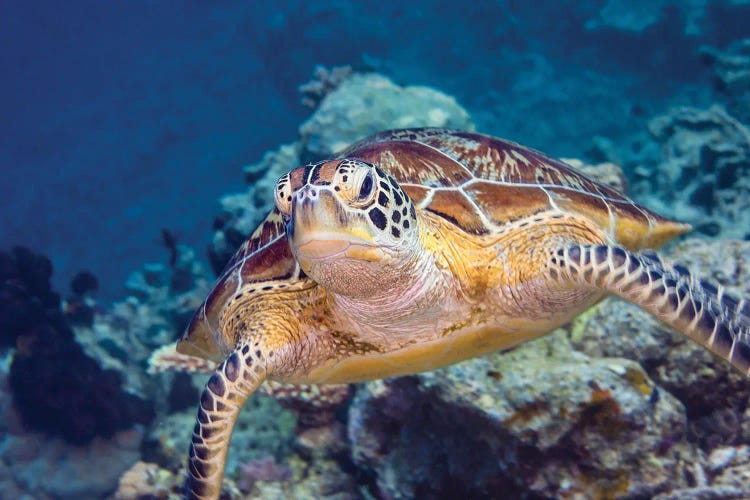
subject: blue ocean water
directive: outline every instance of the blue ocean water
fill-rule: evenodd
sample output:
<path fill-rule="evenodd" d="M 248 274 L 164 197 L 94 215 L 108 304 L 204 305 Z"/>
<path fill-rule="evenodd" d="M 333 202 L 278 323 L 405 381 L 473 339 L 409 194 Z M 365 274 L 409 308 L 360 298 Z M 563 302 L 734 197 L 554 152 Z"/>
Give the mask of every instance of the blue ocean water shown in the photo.
<path fill-rule="evenodd" d="M 686 34 L 688 10 L 666 1 L 662 9 L 646 9 L 658 18 L 640 31 L 612 26 L 590 27 L 606 2 L 483 2 L 468 10 L 451 3 L 350 2 L 150 2 L 120 3 L 87 1 L 26 3 L 3 2 L 0 35 L 2 126 L 0 157 L 3 172 L 1 246 L 23 243 L 51 255 L 59 285 L 65 285 L 75 271 L 85 267 L 100 277 L 102 298 L 117 298 L 126 275 L 145 261 L 163 261 L 159 231 L 168 227 L 181 241 L 204 250 L 219 195 L 241 188 L 240 166 L 256 161 L 264 151 L 294 138 L 299 124 L 310 111 L 299 104 L 296 87 L 310 78 L 314 64 L 347 65 L 381 72 L 401 84 L 427 84 L 455 96 L 472 113 L 480 130 L 512 138 L 557 155 L 584 155 L 592 134 L 617 136 L 642 125 L 644 119 L 631 113 L 634 106 L 648 116 L 679 102 L 702 101 L 711 76 L 696 53 L 701 43 L 720 47 L 748 33 L 747 8 L 711 3 L 696 22 L 700 28 Z"/>

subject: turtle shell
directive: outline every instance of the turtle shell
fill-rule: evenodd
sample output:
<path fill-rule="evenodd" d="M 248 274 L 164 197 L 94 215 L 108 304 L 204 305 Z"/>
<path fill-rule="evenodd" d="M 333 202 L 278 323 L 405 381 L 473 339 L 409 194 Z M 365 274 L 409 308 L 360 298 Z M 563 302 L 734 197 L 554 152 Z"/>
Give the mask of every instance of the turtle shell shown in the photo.
<path fill-rule="evenodd" d="M 283 219 L 275 208 L 240 247 L 228 263 L 205 300 L 198 309 L 176 346 L 179 353 L 221 362 L 231 351 L 234 346 L 234 339 L 229 337 L 227 332 L 220 331 L 219 326 L 220 316 L 227 302 L 243 287 L 248 287 L 251 292 L 255 283 L 259 289 L 281 283 L 288 285 L 307 281 L 292 254 L 287 241 Z"/>
<path fill-rule="evenodd" d="M 563 162 L 515 143 L 476 133 L 434 129 L 403 129 L 383 132 L 362 140 L 341 153 L 338 158 L 356 158 L 376 165 L 393 176 L 419 209 L 446 219 L 471 239 L 501 231 L 510 222 L 554 209 L 588 218 L 596 223 L 618 243 L 632 249 L 656 246 L 688 230 L 689 226 L 668 220 L 641 206 L 615 190 L 591 179 Z M 177 347 L 180 353 L 221 361 L 231 350 L 235 342 L 217 327 L 226 302 L 244 286 L 258 283 L 259 288 L 282 284 L 288 286 L 310 281 L 300 269 L 289 248 L 281 215 L 275 208 L 234 255 L 205 301 L 199 308 Z"/>
<path fill-rule="evenodd" d="M 554 209 L 563 212 L 587 217 L 609 234 L 612 240 L 630 249 L 655 247 L 689 230 L 690 226 L 669 220 L 639 205 L 621 193 L 588 177 L 567 164 L 537 151 L 512 142 L 476 133 L 443 129 L 425 128 L 386 131 L 359 141 L 343 152 L 340 157 L 356 158 L 376 165 L 397 179 L 400 185 L 411 198 L 417 208 L 447 219 L 471 238 L 500 231 L 510 222 Z"/>

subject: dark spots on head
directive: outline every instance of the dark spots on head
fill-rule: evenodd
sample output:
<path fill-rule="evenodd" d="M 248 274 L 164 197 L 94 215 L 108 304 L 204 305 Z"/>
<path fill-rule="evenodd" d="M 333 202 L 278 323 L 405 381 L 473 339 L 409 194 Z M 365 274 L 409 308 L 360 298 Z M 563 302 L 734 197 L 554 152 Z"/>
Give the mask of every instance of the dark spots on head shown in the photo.
<path fill-rule="evenodd" d="M 390 192 L 390 185 L 386 182 L 382 180 L 379 183 L 381 188 L 386 191 Z"/>
<path fill-rule="evenodd" d="M 406 217 L 408 212 L 408 211 L 407 207 L 403 207 L 402 212 L 401 210 L 402 216 Z"/>
<path fill-rule="evenodd" d="M 239 376 L 240 363 L 240 359 L 238 353 L 234 352 L 226 359 L 224 366 L 224 372 L 227 379 L 231 382 L 236 381 Z"/>
<path fill-rule="evenodd" d="M 313 165 L 307 165 L 305 168 L 304 172 L 303 177 L 307 182 L 308 179 L 312 169 L 313 169 Z"/>
<path fill-rule="evenodd" d="M 403 224 L 402 224 L 404 229 L 409 229 L 410 227 L 410 225 L 409 220 L 404 219 Z"/>
<path fill-rule="evenodd" d="M 218 373 L 214 373 L 209 380 L 207 384 L 208 389 L 212 391 L 215 394 L 220 397 L 224 396 L 226 391 L 226 387 L 223 378 Z"/>
<path fill-rule="evenodd" d="M 387 208 L 389 201 L 388 197 L 385 193 L 381 191 L 378 196 L 378 203 L 381 207 Z"/>
<path fill-rule="evenodd" d="M 244 345 L 241 350 L 242 354 L 245 355 L 249 352 L 250 346 L 248 345 Z"/>
<path fill-rule="evenodd" d="M 392 221 L 395 223 L 399 223 L 401 219 L 401 215 L 400 212 L 396 211 L 394 211 L 392 215 Z"/>
<path fill-rule="evenodd" d="M 387 220 L 385 214 L 378 208 L 376 207 L 371 209 L 368 213 L 369 217 L 375 226 L 381 230 L 385 230 L 387 224 Z"/>
<path fill-rule="evenodd" d="M 393 189 L 395 191 L 399 191 L 400 189 L 398 185 L 395 180 L 391 177 L 387 177 L 388 181 Z"/>
<path fill-rule="evenodd" d="M 316 164 L 312 169 L 309 182 L 312 184 L 314 184 L 318 183 L 319 179 L 320 172 L 322 167 L 322 164 Z"/>
<path fill-rule="evenodd" d="M 399 238 L 400 236 L 400 232 L 398 228 L 394 226 L 392 226 L 391 229 L 392 234 L 395 238 Z"/>
<path fill-rule="evenodd" d="M 256 358 L 258 359 L 262 359 L 262 352 L 260 350 L 256 350 L 255 353 Z"/>
<path fill-rule="evenodd" d="M 659 284 L 659 285 L 653 288 L 651 292 L 652 296 L 656 296 L 658 297 L 663 296 L 666 292 L 666 288 L 663 284 Z"/>
<path fill-rule="evenodd" d="M 384 171 L 379 167 L 375 167 L 375 170 L 379 177 L 384 178 L 386 177 L 386 175 Z"/>
<path fill-rule="evenodd" d="M 685 285 L 681 284 L 682 285 L 677 288 L 677 294 L 680 301 L 680 302 L 684 301 L 686 297 L 688 294 L 688 290 L 687 290 Z"/>
<path fill-rule="evenodd" d="M 663 281 L 664 285 L 668 288 L 672 289 L 676 288 L 677 284 L 676 280 L 672 277 L 666 276 Z"/>
<path fill-rule="evenodd" d="M 396 191 L 394 191 L 393 194 L 394 200 L 397 206 L 401 206 L 403 203 L 403 199 L 400 194 Z"/>
<path fill-rule="evenodd" d="M 410 214 L 412 218 L 416 218 L 416 213 L 413 205 L 410 205 Z"/>

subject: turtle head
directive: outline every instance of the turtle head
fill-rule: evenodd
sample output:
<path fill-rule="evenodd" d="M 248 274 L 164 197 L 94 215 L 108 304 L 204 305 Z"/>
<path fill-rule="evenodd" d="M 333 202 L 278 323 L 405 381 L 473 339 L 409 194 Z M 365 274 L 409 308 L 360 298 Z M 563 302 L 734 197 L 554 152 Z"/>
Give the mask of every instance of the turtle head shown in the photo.
<path fill-rule="evenodd" d="M 418 251 L 419 240 L 415 207 L 395 179 L 376 166 L 357 159 L 338 159 L 298 168 L 280 178 L 275 186 L 275 202 L 285 221 L 288 240 L 292 250 L 305 273 L 332 292 L 348 296 L 365 296 L 379 287 L 387 286 L 390 276 L 399 274 L 400 267 L 412 260 Z"/>

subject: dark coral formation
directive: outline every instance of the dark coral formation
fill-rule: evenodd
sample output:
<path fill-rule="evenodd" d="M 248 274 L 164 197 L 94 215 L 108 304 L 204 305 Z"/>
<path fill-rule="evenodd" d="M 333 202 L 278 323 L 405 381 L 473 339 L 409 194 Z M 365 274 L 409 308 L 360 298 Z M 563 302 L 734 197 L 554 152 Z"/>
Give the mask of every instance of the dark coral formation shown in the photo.
<path fill-rule="evenodd" d="M 3 333 L 2 341 L 5 346 L 15 345 L 16 349 L 10 369 L 9 380 L 14 403 L 24 423 L 29 429 L 59 436 L 74 444 L 85 444 L 96 436 L 111 437 L 117 431 L 127 429 L 138 423 L 147 424 L 153 417 L 152 404 L 123 391 L 121 373 L 111 370 L 104 370 L 91 358 L 85 355 L 63 315 L 59 295 L 50 289 L 49 280 L 52 274 L 52 265 L 48 258 L 16 246 L 11 252 L 0 252 L 0 329 Z"/>
<path fill-rule="evenodd" d="M 642 194 L 649 197 L 648 205 L 664 214 L 692 224 L 699 231 L 710 236 L 741 239 L 749 238 L 750 216 L 750 174 L 750 131 L 718 105 L 706 110 L 690 108 L 678 108 L 651 121 L 649 129 L 661 148 L 661 159 L 649 174 L 648 191 Z"/>
<path fill-rule="evenodd" d="M 711 48 L 703 48 L 702 52 L 706 60 L 710 62 L 714 71 L 716 89 L 727 98 L 727 107 L 730 113 L 746 123 L 750 123 L 750 39 L 742 39 L 731 43 L 725 51 L 718 50 Z"/>

